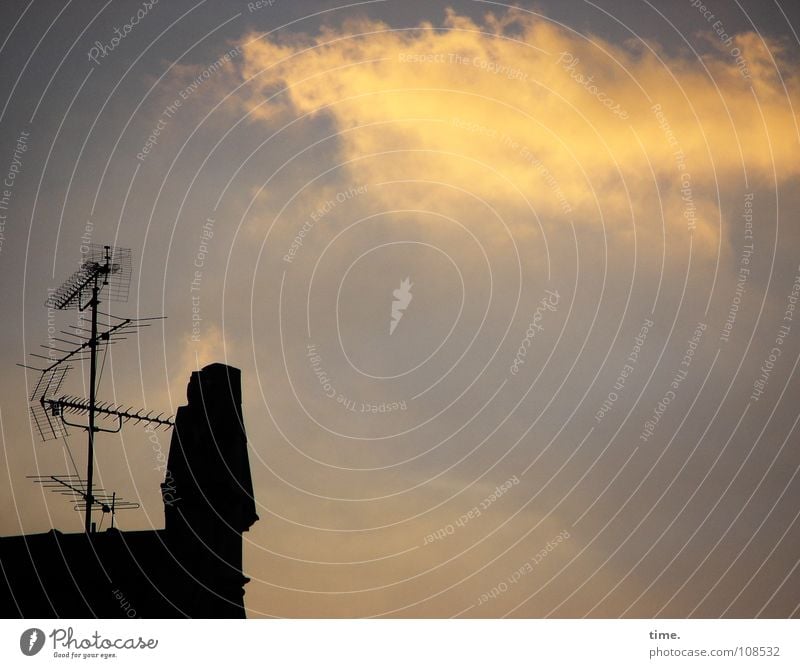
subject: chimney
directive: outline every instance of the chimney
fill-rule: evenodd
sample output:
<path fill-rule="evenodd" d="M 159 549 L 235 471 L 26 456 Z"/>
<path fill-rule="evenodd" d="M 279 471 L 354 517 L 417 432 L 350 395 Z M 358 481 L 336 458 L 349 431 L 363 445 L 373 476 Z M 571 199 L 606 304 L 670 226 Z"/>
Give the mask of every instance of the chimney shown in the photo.
<path fill-rule="evenodd" d="M 243 609 L 238 611 L 236 601 L 241 605 L 244 584 L 249 580 L 242 574 L 242 534 L 257 520 L 241 406 L 241 373 L 239 369 L 215 362 L 192 374 L 187 391 L 188 405 L 178 408 L 162 491 L 165 508 L 165 536 L 172 552 L 199 586 L 193 597 L 207 597 L 209 605 L 216 605 L 214 616 L 219 616 L 220 597 L 232 605 L 231 616 L 243 616 Z"/>

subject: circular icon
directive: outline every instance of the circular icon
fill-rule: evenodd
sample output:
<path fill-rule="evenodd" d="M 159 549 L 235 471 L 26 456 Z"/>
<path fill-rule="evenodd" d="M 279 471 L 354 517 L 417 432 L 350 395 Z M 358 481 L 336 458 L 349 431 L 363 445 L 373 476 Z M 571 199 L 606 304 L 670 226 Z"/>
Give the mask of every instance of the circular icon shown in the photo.
<path fill-rule="evenodd" d="M 41 650 L 44 645 L 45 640 L 45 636 L 42 630 L 37 628 L 30 628 L 22 633 L 20 640 L 20 648 L 23 654 L 27 656 L 31 656 L 35 655 Z"/>

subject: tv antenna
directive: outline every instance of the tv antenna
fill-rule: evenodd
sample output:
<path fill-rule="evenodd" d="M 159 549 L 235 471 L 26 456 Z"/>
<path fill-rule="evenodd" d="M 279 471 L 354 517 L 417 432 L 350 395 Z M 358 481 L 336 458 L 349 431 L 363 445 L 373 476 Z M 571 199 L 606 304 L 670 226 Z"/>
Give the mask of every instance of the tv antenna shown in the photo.
<path fill-rule="evenodd" d="M 41 476 L 26 476 L 36 483 L 41 484 L 43 488 L 56 492 L 69 498 L 74 502 L 74 511 L 85 512 L 86 506 L 88 502 L 85 493 L 81 487 L 85 488 L 87 481 L 77 476 L 69 474 Z M 111 514 L 111 528 L 114 528 L 116 512 L 120 510 L 137 509 L 141 507 L 139 503 L 125 500 L 117 496 L 115 491 L 108 495 L 103 488 L 94 486 L 91 504 L 100 508 L 104 514 Z"/>
<path fill-rule="evenodd" d="M 41 373 L 31 396 L 31 416 L 43 441 L 68 436 L 67 426 L 86 430 L 88 434 L 87 470 L 85 478 L 74 476 L 56 476 L 32 477 L 35 481 L 47 487 L 53 486 L 68 495 L 77 495 L 75 510 L 85 512 L 85 532 L 92 533 L 91 512 L 96 507 L 112 514 L 112 526 L 116 510 L 140 507 L 137 503 L 118 500 L 115 493 L 109 496 L 93 486 L 95 435 L 99 432 L 117 433 L 127 421 L 152 424 L 156 429 L 174 426 L 174 419 L 163 414 L 153 415 L 154 411 L 137 410 L 97 400 L 97 362 L 98 348 L 116 343 L 161 318 L 121 318 L 99 310 L 101 292 L 106 291 L 105 298 L 112 301 L 127 302 L 132 271 L 131 249 L 91 244 L 82 247 L 81 265 L 60 287 L 49 295 L 45 303 L 50 308 L 58 310 L 77 310 L 80 314 L 89 311 L 89 317 L 80 316 L 78 325 L 72 325 L 73 331 L 59 331 L 66 339 L 52 337 L 50 344 L 44 347 L 49 355 L 31 354 L 41 366 L 19 365 Z M 72 367 L 69 362 L 89 361 L 89 398 L 58 395 L 66 375 Z M 69 422 L 65 415 L 87 415 L 87 423 Z M 98 427 L 97 418 L 116 421 L 115 428 Z M 108 318 L 102 332 L 98 325 L 98 314 Z M 55 340 L 60 345 L 68 345 L 67 349 L 56 347 Z"/>

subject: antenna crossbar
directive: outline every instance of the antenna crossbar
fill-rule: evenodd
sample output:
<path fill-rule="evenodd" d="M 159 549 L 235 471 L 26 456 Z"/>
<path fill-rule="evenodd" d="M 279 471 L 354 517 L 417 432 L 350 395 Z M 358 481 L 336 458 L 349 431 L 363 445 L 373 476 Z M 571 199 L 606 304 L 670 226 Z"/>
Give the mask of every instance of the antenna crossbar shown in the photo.
<path fill-rule="evenodd" d="M 99 415 L 119 418 L 122 423 L 130 421 L 150 423 L 165 428 L 174 426 L 174 418 L 170 416 L 165 417 L 163 412 L 154 415 L 154 411 L 135 410 L 131 407 L 126 408 L 110 403 L 95 403 L 94 412 Z M 51 413 L 60 415 L 65 412 L 73 414 L 77 413 L 84 414 L 90 411 L 90 401 L 84 398 L 64 396 L 59 399 L 46 399 L 42 402 L 51 408 Z"/>

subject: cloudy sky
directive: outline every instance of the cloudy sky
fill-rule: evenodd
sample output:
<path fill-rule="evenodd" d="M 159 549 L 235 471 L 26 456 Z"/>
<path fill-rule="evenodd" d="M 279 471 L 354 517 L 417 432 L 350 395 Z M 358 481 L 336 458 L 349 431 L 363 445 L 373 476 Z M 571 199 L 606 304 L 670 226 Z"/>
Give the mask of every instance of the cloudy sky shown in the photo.
<path fill-rule="evenodd" d="M 133 249 L 134 269 L 129 300 L 103 304 L 117 316 L 169 316 L 106 355 L 99 397 L 168 413 L 184 403 L 188 373 L 215 360 L 243 369 L 245 415 L 259 521 L 245 537 L 248 616 L 559 617 L 784 617 L 800 615 L 798 365 L 800 350 L 800 98 L 798 6 L 785 0 L 518 2 L 377 0 L 365 2 L 13 2 L 4 3 L 0 43 L 0 250 L 2 475 L 0 533 L 81 531 L 82 519 L 62 498 L 44 494 L 25 475 L 83 471 L 86 436 L 42 443 L 27 417 L 34 374 L 16 366 L 74 320 L 74 312 L 48 314 L 43 299 L 76 268 L 84 243 L 107 243 Z M 120 435 L 99 437 L 96 460 L 101 483 L 142 506 L 117 517 L 124 530 L 163 527 L 159 463 L 170 435 L 154 444 L 142 427 L 128 426 Z M 66 379 L 64 391 L 84 395 L 86 374 L 78 366 Z"/>

